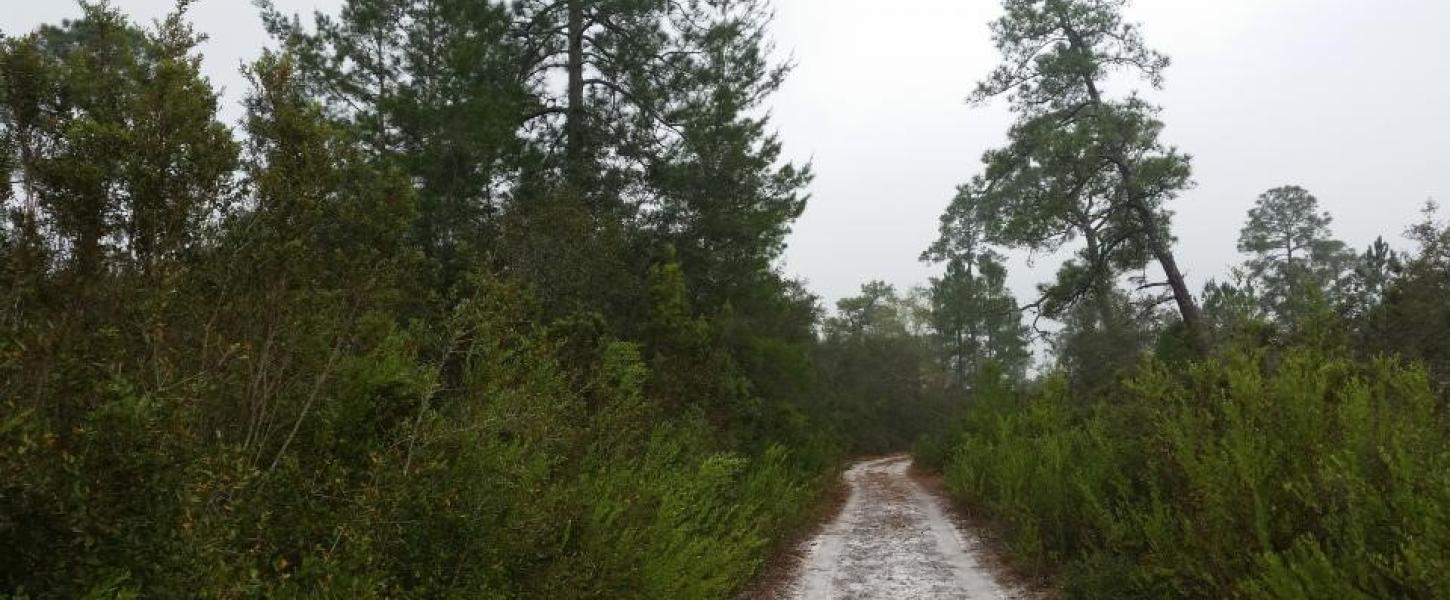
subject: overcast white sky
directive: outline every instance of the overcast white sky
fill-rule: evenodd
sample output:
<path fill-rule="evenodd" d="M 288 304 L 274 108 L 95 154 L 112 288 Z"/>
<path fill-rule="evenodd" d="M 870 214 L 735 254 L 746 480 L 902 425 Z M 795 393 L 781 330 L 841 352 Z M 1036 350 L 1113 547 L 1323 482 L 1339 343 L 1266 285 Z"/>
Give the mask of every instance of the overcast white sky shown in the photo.
<path fill-rule="evenodd" d="M 1402 246 L 1401 232 L 1428 197 L 1450 198 L 1450 34 L 1450 0 L 1138 0 L 1129 15 L 1142 24 L 1149 44 L 1173 57 L 1164 91 L 1148 95 L 1163 106 L 1167 140 L 1193 155 L 1198 186 L 1175 203 L 1179 261 L 1196 287 L 1241 260 L 1234 249 L 1238 231 L 1257 193 L 1282 184 L 1308 187 L 1335 216 L 1334 231 L 1352 246 L 1362 247 L 1379 234 Z M 997 60 L 985 26 L 998 12 L 998 0 L 777 0 L 775 37 L 781 51 L 793 55 L 799 66 L 772 110 L 790 157 L 812 160 L 817 173 L 812 202 L 793 233 L 784 267 L 831 303 L 869 279 L 883 279 L 904 288 L 924 281 L 935 269 L 917 263 L 917 255 L 935 236 L 937 218 L 959 184 L 978 172 L 981 152 L 1002 142 L 1010 119 L 1003 107 L 969 108 L 962 99 Z M 204 49 L 209 77 L 228 92 L 227 120 L 235 121 L 244 85 L 236 70 L 267 41 L 250 0 L 198 0 L 191 13 L 197 27 L 212 37 Z M 0 31 L 15 33 L 79 14 L 72 0 L 0 0 Z M 1030 299 L 1036 282 L 1051 277 L 1058 261 L 1041 258 L 1034 269 L 1018 258 L 1010 280 L 1020 299 Z M 113 0 L 141 23 L 167 12 L 172 0 Z M 275 0 L 286 11 L 335 10 L 341 0 Z"/>
<path fill-rule="evenodd" d="M 1241 260 L 1236 251 L 1237 234 L 1255 197 L 1267 188 L 1292 183 L 1307 187 L 1336 218 L 1333 230 L 1351 246 L 1362 247 L 1382 233 L 1395 245 L 1428 196 L 1450 200 L 1450 34 L 1450 0 L 1137 0 L 1129 17 L 1142 23 L 1147 42 L 1173 58 L 1163 91 L 1147 95 L 1164 106 L 1165 139 L 1193 155 L 1197 186 L 1174 203 L 1178 258 L 1195 287 Z M 861 280 L 877 277 L 904 287 L 926 279 L 935 269 L 916 263 L 956 185 L 978 173 L 982 151 L 1003 143 L 1010 118 L 1002 105 L 973 109 L 962 102 L 974 83 L 998 62 L 985 25 L 999 13 L 997 0 L 781 0 L 776 33 L 780 46 L 793 49 L 799 67 L 778 100 L 775 114 L 790 153 L 815 159 L 815 199 L 795 229 L 786 269 L 810 279 L 812 289 L 830 299 L 852 293 Z M 1032 269 L 1016 260 L 1010 280 L 1021 301 L 1031 299 L 1036 282 L 1052 277 L 1059 261 L 1048 258 Z"/>

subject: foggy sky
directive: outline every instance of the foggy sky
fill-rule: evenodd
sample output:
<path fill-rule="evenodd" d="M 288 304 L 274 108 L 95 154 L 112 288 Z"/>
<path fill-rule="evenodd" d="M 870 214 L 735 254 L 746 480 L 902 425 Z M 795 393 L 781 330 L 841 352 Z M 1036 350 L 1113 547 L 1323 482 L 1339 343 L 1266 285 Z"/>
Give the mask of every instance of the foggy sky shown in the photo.
<path fill-rule="evenodd" d="M 1235 250 L 1237 234 L 1256 195 L 1272 187 L 1294 183 L 1308 188 L 1334 216 L 1333 232 L 1359 250 L 1380 234 L 1399 248 L 1407 245 L 1400 235 L 1429 196 L 1450 201 L 1450 64 L 1450 38 L 1443 30 L 1450 17 L 1450 0 L 1138 0 L 1128 15 L 1142 24 L 1147 43 L 1172 57 L 1164 91 L 1145 94 L 1164 107 L 1165 140 L 1192 155 L 1197 186 L 1174 203 L 1178 259 L 1195 289 L 1243 259 Z M 783 267 L 831 304 L 869 279 L 883 279 L 903 289 L 923 282 L 939 269 L 918 263 L 917 256 L 936 235 L 937 218 L 958 185 L 979 172 L 981 152 L 1003 143 L 1010 118 L 1002 103 L 972 108 L 963 102 L 973 85 L 997 63 L 986 25 L 998 12 L 998 0 L 776 0 L 775 39 L 782 56 L 793 56 L 798 68 L 773 103 L 774 123 L 784 139 L 787 157 L 814 163 L 813 200 L 791 235 Z M 199 0 L 190 12 L 197 29 L 207 33 L 205 72 L 226 90 L 223 118 L 233 125 L 242 113 L 237 103 L 247 88 L 237 70 L 268 41 L 250 0 Z M 0 30 L 12 35 L 80 13 L 70 0 L 0 0 Z M 1020 253 L 1012 253 L 1010 282 L 1020 301 L 1032 300 L 1036 283 L 1052 277 L 1059 258 L 1037 257 L 1032 268 Z M 137 21 L 145 24 L 167 12 L 172 0 L 113 0 Z M 275 0 L 284 11 L 335 10 L 341 0 Z"/>

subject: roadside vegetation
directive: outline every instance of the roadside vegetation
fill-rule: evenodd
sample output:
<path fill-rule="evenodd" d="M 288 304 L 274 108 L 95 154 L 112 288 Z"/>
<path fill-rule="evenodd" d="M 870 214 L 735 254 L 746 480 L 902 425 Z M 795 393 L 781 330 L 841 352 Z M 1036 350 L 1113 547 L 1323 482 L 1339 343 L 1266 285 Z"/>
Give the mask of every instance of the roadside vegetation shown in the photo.
<path fill-rule="evenodd" d="M 807 516 L 847 449 L 814 376 L 816 300 L 773 269 L 791 223 L 802 211 L 809 168 L 779 161 L 780 146 L 758 108 L 787 72 L 765 58 L 767 13 L 759 3 L 519 2 L 508 7 L 474 0 L 351 0 L 334 16 L 300 20 L 262 7 L 277 46 L 245 69 L 251 84 L 240 129 L 219 121 L 219 94 L 199 72 L 198 41 L 182 9 L 143 28 L 106 3 L 85 3 L 83 19 L 10 35 L 0 46 L 0 196 L 0 596 L 24 598 L 131 597 L 730 597 L 750 579 L 771 549 Z"/>
<path fill-rule="evenodd" d="M 1006 147 L 987 153 L 982 174 L 963 187 L 944 217 L 941 247 L 969 247 L 977 238 L 1001 247 L 1037 250 L 1079 249 L 1031 307 L 1062 325 L 1044 334 L 1052 355 L 1040 374 L 1029 379 L 996 365 L 975 371 L 947 423 L 917 440 L 918 463 L 944 472 L 948 488 L 971 510 L 993 522 L 1019 569 L 1050 577 L 1069 598 L 1436 598 L 1450 596 L 1450 415 L 1446 400 L 1450 329 L 1450 230 L 1430 202 L 1421 221 L 1406 230 L 1414 249 L 1397 253 L 1382 238 L 1360 253 L 1332 237 L 1331 217 L 1308 190 L 1290 185 L 1265 191 L 1247 216 L 1237 245 L 1247 260 L 1222 280 L 1210 282 L 1197 299 L 1182 293 L 1171 258 L 1167 201 L 1188 184 L 1188 157 L 1157 142 L 1157 111 L 1134 94 L 1114 101 L 1098 90 L 1106 76 L 1134 75 L 1160 86 L 1168 59 L 1146 48 L 1135 27 L 1122 21 L 1119 2 L 1006 0 L 1006 13 L 992 28 L 1005 63 L 980 85 L 978 100 L 1006 96 L 1019 118 Z M 1145 279 L 1150 262 L 1165 279 Z"/>

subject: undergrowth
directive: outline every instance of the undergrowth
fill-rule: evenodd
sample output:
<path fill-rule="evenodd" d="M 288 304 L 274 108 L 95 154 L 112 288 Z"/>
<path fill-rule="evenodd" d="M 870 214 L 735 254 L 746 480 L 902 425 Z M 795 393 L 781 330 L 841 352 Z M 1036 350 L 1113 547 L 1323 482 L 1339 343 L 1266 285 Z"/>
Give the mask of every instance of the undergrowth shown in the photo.
<path fill-rule="evenodd" d="M 1388 360 L 1360 362 L 1324 350 L 1300 348 L 1273 357 L 1261 351 L 1235 351 L 1179 370 L 1151 361 L 1117 388 L 1090 399 L 1075 398 L 1063 377 L 1051 377 L 1029 395 L 1002 385 L 980 385 L 970 408 L 950 434 L 921 442 L 917 449 L 927 463 L 942 462 L 950 491 L 1000 522 L 1016 560 L 1034 571 L 1057 573 L 1064 596 L 1078 598 L 1450 598 L 1450 432 L 1445 405 L 1421 369 Z"/>

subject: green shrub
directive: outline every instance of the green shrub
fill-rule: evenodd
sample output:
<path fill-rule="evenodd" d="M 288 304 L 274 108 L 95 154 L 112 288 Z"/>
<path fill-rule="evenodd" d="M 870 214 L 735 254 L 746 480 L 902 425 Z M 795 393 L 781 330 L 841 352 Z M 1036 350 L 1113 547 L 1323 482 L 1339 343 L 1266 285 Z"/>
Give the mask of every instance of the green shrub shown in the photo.
<path fill-rule="evenodd" d="M 832 441 L 787 428 L 762 447 L 735 446 L 700 406 L 671 412 L 649 395 L 653 374 L 637 344 L 612 339 L 578 319 L 552 326 L 535 325 L 528 302 L 506 286 L 494 285 L 458 310 L 454 324 L 462 341 L 455 392 L 436 395 L 442 374 L 417 356 L 417 335 L 384 319 L 363 318 L 353 344 L 338 356 L 311 412 L 283 405 L 282 433 L 295 423 L 296 436 L 273 435 L 268 445 L 248 445 L 231 431 L 199 436 L 200 404 L 154 395 L 118 376 L 74 427 L 61 429 L 35 411 L 8 404 L 0 422 L 0 547 L 19 549 L 0 558 L 0 592 L 50 597 L 178 596 L 567 598 L 571 597 L 718 598 L 733 595 L 750 579 L 783 533 L 801 524 L 840 459 Z"/>
<path fill-rule="evenodd" d="M 1450 585 L 1450 433 L 1445 408 L 1420 369 L 1389 361 L 1360 364 L 1322 350 L 1295 348 L 1271 362 L 1258 352 L 1231 352 L 1178 373 L 1152 361 L 1112 394 L 1087 402 L 1073 398 L 1061 378 L 1052 378 L 1028 401 L 978 402 L 965 420 L 946 472 L 950 490 L 988 511 L 1006 525 L 1011 546 L 1024 564 L 1042 570 L 1061 568 L 1063 590 L 1071 597 L 1204 597 L 1312 598 L 1333 597 L 1445 597 Z"/>

